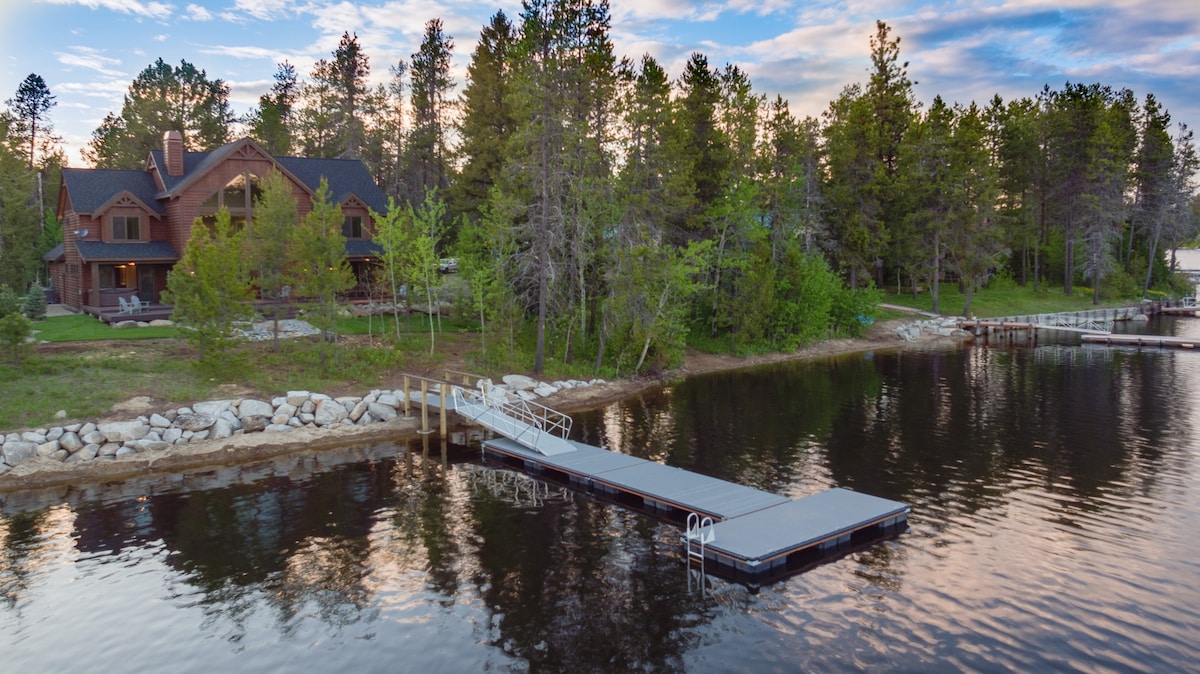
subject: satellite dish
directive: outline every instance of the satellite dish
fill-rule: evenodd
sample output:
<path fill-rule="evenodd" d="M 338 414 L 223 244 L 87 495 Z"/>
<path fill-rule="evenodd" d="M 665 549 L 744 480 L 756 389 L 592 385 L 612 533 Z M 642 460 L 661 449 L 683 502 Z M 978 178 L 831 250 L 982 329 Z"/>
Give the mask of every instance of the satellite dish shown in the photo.
<path fill-rule="evenodd" d="M 78 238 L 84 238 L 89 235 L 89 230 L 85 229 L 75 230 L 74 234 Z"/>

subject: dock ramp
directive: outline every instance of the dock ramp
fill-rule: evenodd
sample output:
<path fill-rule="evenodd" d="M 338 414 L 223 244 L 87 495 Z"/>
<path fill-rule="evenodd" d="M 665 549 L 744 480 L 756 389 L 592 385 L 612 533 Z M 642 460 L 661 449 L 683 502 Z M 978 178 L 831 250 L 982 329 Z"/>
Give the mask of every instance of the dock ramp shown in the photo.
<path fill-rule="evenodd" d="M 544 456 L 555 456 L 576 451 L 576 447 L 567 440 L 571 427 L 571 417 L 540 404 L 522 399 L 513 401 L 504 394 L 489 393 L 485 385 L 477 390 L 468 390 L 455 385 L 452 389 L 451 406 L 456 412 L 486 428 Z"/>

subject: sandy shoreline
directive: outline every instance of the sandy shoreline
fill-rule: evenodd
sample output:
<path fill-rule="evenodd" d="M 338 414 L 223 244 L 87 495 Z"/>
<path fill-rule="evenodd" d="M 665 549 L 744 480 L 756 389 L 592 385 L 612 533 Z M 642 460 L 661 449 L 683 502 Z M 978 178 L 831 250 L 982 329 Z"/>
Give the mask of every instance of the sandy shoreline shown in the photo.
<path fill-rule="evenodd" d="M 17 492 L 62 490 L 63 498 L 86 485 L 116 482 L 149 476 L 202 470 L 209 467 L 247 464 L 292 454 L 314 454 L 371 442 L 412 440 L 421 437 L 419 418 L 399 418 L 391 421 L 359 427 L 305 428 L 284 432 L 242 434 L 219 440 L 177 445 L 153 453 L 133 454 L 117 459 L 67 463 L 40 457 L 22 462 L 0 477 L 0 505 Z M 734 370 L 767 364 L 824 357 L 879 349 L 904 348 L 904 343 L 896 336 L 895 327 L 908 321 L 900 320 L 877 325 L 866 338 L 825 340 L 791 353 L 775 353 L 745 358 L 697 353 L 688 353 L 683 366 L 660 377 L 628 379 L 590 387 L 564 390 L 545 399 L 543 403 L 565 413 L 593 409 L 686 377 L 710 372 Z"/>

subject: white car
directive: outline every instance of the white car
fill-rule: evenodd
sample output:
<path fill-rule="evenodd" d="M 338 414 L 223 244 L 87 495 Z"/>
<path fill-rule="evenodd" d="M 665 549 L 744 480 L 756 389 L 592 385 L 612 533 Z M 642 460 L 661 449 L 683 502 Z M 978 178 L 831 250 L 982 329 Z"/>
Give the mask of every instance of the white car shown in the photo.
<path fill-rule="evenodd" d="M 443 273 L 456 273 L 458 270 L 458 262 L 457 258 L 445 258 L 440 260 L 438 272 Z"/>

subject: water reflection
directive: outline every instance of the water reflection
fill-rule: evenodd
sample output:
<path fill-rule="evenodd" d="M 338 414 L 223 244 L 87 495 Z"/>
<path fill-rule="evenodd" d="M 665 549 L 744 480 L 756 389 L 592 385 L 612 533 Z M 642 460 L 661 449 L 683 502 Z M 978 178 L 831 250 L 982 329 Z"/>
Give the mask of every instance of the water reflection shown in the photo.
<path fill-rule="evenodd" d="M 1189 666 L 1199 654 L 1190 627 L 1200 623 L 1200 544 L 1188 533 L 1200 506 L 1195 455 L 1200 442 L 1194 410 L 1200 401 L 1200 353 L 1042 346 L 885 352 L 691 379 L 576 418 L 579 439 L 792 496 L 840 485 L 912 504 L 911 532 L 753 593 L 740 586 L 710 579 L 707 594 L 689 591 L 675 527 L 569 490 L 480 463 L 477 451 L 430 441 L 404 446 L 386 444 L 45 495 L 5 496 L 0 509 L 0 644 L 13 671 L 59 671 L 83 660 L 98 668 L 384 670 L 388 669 L 560 671 L 749 671 L 1073 669 L 1163 670 Z"/>

